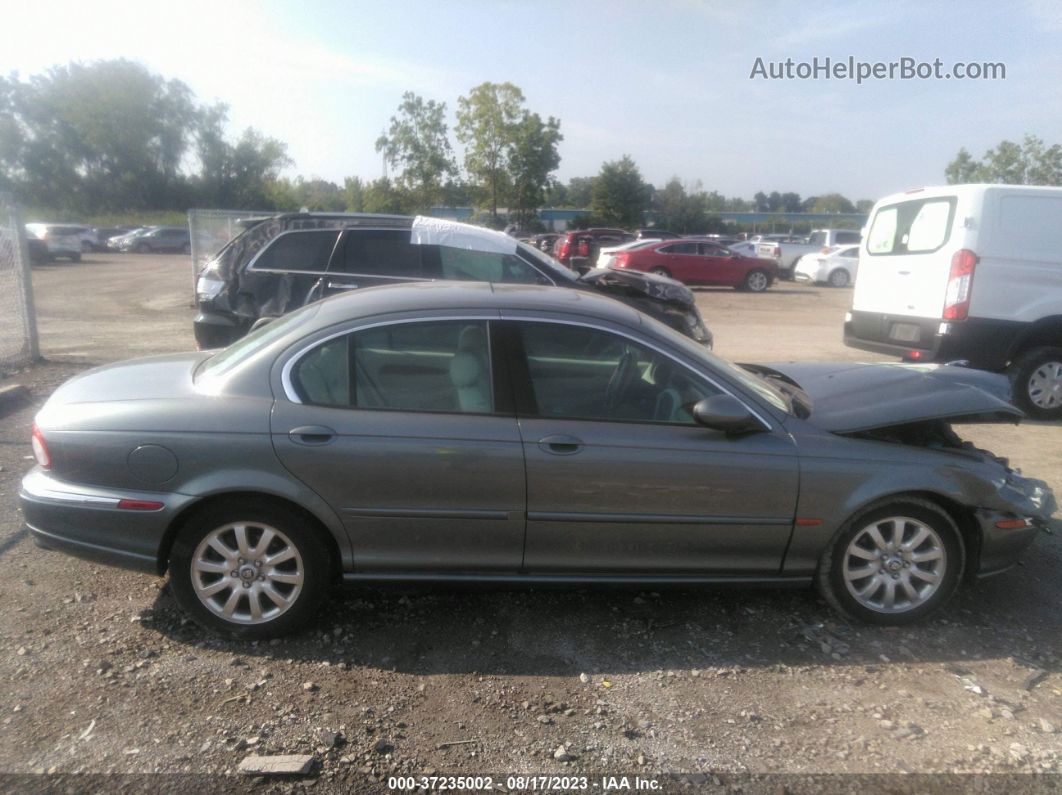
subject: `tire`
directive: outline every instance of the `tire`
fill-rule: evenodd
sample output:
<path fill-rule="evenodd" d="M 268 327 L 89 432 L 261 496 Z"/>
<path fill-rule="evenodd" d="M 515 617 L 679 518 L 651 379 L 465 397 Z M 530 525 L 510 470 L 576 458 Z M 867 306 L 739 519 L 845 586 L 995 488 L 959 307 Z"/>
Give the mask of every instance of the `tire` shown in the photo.
<path fill-rule="evenodd" d="M 650 268 L 648 272 L 655 275 L 671 278 L 671 275 L 667 268 L 660 266 L 655 266 Z"/>
<path fill-rule="evenodd" d="M 87 240 L 81 240 L 81 247 L 82 253 L 91 253 L 94 249 L 93 245 Z"/>
<path fill-rule="evenodd" d="M 848 286 L 850 282 L 850 277 L 847 271 L 842 268 L 837 268 L 828 275 L 828 283 L 831 287 L 838 288 L 843 288 Z"/>
<path fill-rule="evenodd" d="M 848 618 L 879 625 L 904 625 L 919 621 L 942 607 L 954 594 L 961 580 L 965 566 L 965 549 L 961 535 L 953 519 L 935 503 L 914 497 L 898 497 L 885 500 L 862 511 L 847 522 L 835 535 L 821 558 L 816 578 L 817 589 L 835 611 Z M 870 557 L 881 553 L 868 531 L 874 527 L 883 541 L 891 541 L 902 519 L 901 537 L 908 544 L 926 528 L 930 534 L 912 549 L 886 552 L 887 557 Z M 926 557 L 937 552 L 940 556 L 934 559 L 912 560 L 912 556 Z M 913 575 L 916 569 L 937 579 L 935 583 L 923 576 Z M 890 586 L 894 595 L 891 609 L 887 606 Z M 865 594 L 860 597 L 855 593 L 865 589 Z M 865 576 L 856 576 L 865 570 L 869 573 Z"/>
<path fill-rule="evenodd" d="M 302 628 L 309 622 L 331 583 L 333 567 L 328 547 L 311 519 L 281 502 L 235 499 L 208 505 L 187 519 L 174 541 L 169 560 L 169 574 L 176 599 L 197 623 L 217 633 L 245 639 L 275 638 Z M 246 540 L 241 554 L 235 528 L 243 526 Z M 293 553 L 270 568 L 263 564 L 268 558 Z M 212 538 L 233 554 L 222 556 L 210 542 Z M 266 532 L 274 534 L 266 547 L 260 548 Z M 193 571 L 193 562 L 198 562 L 204 571 Z M 254 615 L 253 602 L 257 599 L 259 616 Z M 279 596 L 279 601 L 268 596 L 269 591 Z M 231 618 L 224 614 L 231 603 Z M 209 588 L 221 588 L 209 596 Z"/>
<path fill-rule="evenodd" d="M 767 272 L 759 268 L 755 268 L 747 272 L 744 278 L 737 289 L 748 292 L 763 292 L 771 286 L 771 277 Z"/>
<path fill-rule="evenodd" d="M 1062 348 L 1044 346 L 1030 349 L 1020 354 L 1011 364 L 1007 371 L 1011 381 L 1014 402 L 1032 418 L 1044 420 L 1062 420 Z"/>

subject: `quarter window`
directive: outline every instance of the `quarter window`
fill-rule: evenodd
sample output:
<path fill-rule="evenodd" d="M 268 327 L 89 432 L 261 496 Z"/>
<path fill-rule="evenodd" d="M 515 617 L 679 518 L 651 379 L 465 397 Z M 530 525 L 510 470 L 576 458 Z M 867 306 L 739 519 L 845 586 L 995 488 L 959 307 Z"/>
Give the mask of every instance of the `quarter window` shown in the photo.
<path fill-rule="evenodd" d="M 277 237 L 269 247 L 264 250 L 254 263 L 254 270 L 269 270 L 323 272 L 326 268 L 338 235 L 337 231 L 305 231 L 284 233 Z"/>
<path fill-rule="evenodd" d="M 667 254 L 697 254 L 697 243 L 677 243 L 658 249 L 659 252 Z"/>
<path fill-rule="evenodd" d="M 691 408 L 700 399 L 719 393 L 716 389 L 698 379 L 686 368 L 667 357 L 619 335 L 579 326 L 543 323 L 522 323 L 521 334 L 538 415 L 543 417 L 694 424 Z"/>
<path fill-rule="evenodd" d="M 438 254 L 442 278 L 448 280 L 458 280 L 529 284 L 549 284 L 547 280 L 533 268 L 517 256 L 506 254 L 476 251 L 446 246 L 438 246 Z"/>
<path fill-rule="evenodd" d="M 440 321 L 381 326 L 352 333 L 326 342 L 306 354 L 293 369 L 292 384 L 303 401 L 317 405 L 345 408 L 433 412 L 490 413 L 494 410 L 487 325 L 486 321 Z"/>

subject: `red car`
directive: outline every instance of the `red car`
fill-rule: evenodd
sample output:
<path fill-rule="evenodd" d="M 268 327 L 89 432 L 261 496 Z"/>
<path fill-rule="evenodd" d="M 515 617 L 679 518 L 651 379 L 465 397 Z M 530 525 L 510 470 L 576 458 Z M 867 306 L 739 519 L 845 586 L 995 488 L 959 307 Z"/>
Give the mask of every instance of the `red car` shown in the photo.
<path fill-rule="evenodd" d="M 582 272 L 591 269 L 601 247 L 624 243 L 635 239 L 634 235 L 621 229 L 601 228 L 589 228 L 591 229 L 569 231 L 558 237 L 554 244 L 553 255 L 556 259 L 569 268 Z"/>
<path fill-rule="evenodd" d="M 643 271 L 669 277 L 689 285 L 731 286 L 740 290 L 759 292 L 766 290 L 778 276 L 778 265 L 774 260 L 753 258 L 740 255 L 712 241 L 692 239 L 664 240 L 644 247 L 618 252 L 612 263 L 613 268 Z"/>

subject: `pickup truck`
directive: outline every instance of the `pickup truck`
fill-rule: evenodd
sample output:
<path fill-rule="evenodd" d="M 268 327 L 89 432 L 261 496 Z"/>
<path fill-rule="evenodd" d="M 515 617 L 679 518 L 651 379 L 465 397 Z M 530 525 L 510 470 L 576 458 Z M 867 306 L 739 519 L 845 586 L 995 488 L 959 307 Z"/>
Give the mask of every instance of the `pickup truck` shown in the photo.
<path fill-rule="evenodd" d="M 819 252 L 826 253 L 835 246 L 842 245 L 855 245 L 861 243 L 861 234 L 859 230 L 843 229 L 820 229 L 812 232 L 804 243 L 790 242 L 782 242 L 778 245 L 780 249 L 779 260 L 779 270 L 780 278 L 787 279 L 793 279 L 793 271 L 798 260 L 806 254 Z"/>

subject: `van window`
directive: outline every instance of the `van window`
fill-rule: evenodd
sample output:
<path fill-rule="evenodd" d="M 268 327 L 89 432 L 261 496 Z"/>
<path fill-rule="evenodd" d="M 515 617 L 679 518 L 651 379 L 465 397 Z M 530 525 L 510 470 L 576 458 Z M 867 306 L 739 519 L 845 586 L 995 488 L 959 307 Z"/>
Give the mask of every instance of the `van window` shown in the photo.
<path fill-rule="evenodd" d="M 942 247 L 949 238 L 956 205 L 955 197 L 938 197 L 923 199 L 916 199 L 881 208 L 874 216 L 868 236 L 867 249 L 871 255 L 896 255 L 934 252 Z"/>

